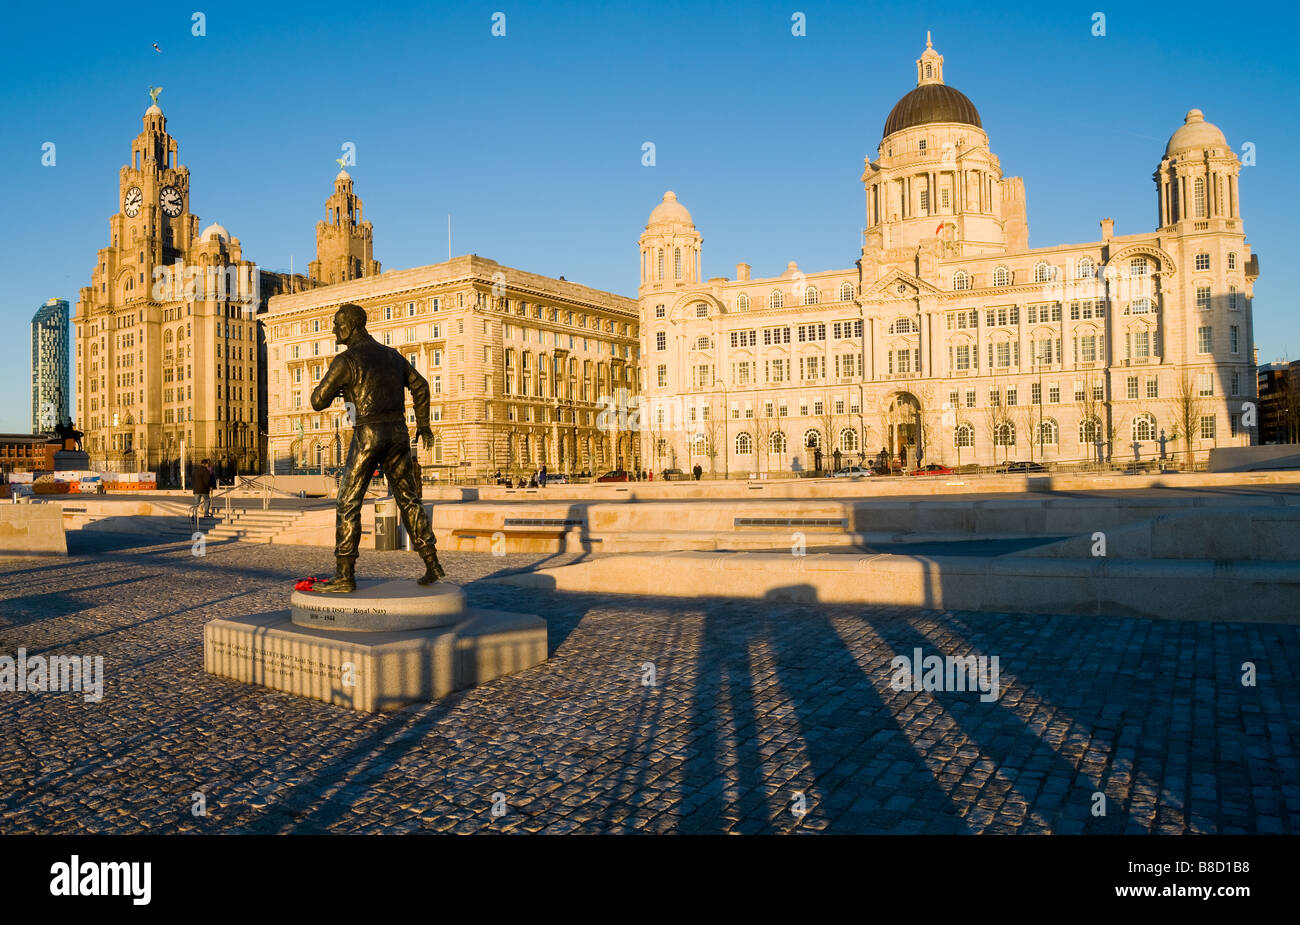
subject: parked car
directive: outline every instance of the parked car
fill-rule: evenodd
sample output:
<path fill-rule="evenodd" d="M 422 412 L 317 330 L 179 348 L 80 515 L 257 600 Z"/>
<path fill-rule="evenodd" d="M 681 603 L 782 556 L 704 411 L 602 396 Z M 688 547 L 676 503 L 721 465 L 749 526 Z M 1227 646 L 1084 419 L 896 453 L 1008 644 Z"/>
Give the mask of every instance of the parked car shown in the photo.
<path fill-rule="evenodd" d="M 914 476 L 937 475 L 950 475 L 954 474 L 954 470 L 950 467 L 939 464 L 929 464 L 912 470 L 909 475 Z"/>
<path fill-rule="evenodd" d="M 871 468 L 860 466 L 848 466 L 835 471 L 829 475 L 833 478 L 857 478 L 873 476 L 875 473 Z"/>
<path fill-rule="evenodd" d="M 605 483 L 606 482 L 628 482 L 632 480 L 628 470 L 620 469 L 616 469 L 605 473 L 596 479 L 597 482 Z"/>
<path fill-rule="evenodd" d="M 1003 464 L 996 471 L 1000 473 L 1009 473 L 1014 474 L 1018 473 L 1041 472 L 1047 472 L 1047 467 L 1039 463 L 1035 462 L 1016 461 Z"/>
<path fill-rule="evenodd" d="M 691 475 L 678 468 L 665 469 L 661 474 L 664 481 L 682 480 L 691 481 Z"/>
<path fill-rule="evenodd" d="M 569 484 L 569 479 L 568 475 L 561 473 L 547 473 L 547 485 L 560 484 Z"/>

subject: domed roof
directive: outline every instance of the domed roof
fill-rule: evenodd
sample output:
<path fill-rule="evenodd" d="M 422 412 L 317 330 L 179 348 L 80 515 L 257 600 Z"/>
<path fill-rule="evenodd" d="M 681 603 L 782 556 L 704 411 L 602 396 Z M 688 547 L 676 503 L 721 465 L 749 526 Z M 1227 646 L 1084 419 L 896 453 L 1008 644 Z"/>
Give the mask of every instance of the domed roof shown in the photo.
<path fill-rule="evenodd" d="M 220 241 L 226 243 L 230 242 L 230 234 L 222 225 L 214 222 L 208 226 L 200 233 L 200 241 L 206 241 L 215 236 Z"/>
<path fill-rule="evenodd" d="M 1210 147 L 1227 147 L 1226 139 L 1221 130 L 1213 124 L 1206 121 L 1200 109 L 1192 109 L 1187 113 L 1184 124 L 1173 133 L 1166 147 L 1165 153 L 1166 157 L 1177 151 L 1189 149 L 1202 149 Z"/>
<path fill-rule="evenodd" d="M 678 201 L 675 193 L 670 190 L 665 193 L 661 202 L 652 210 L 646 227 L 658 225 L 675 224 L 693 225 L 693 219 L 688 210 Z"/>
<path fill-rule="evenodd" d="M 336 182 L 344 180 L 351 180 L 350 174 L 345 169 L 341 169 L 336 176 Z"/>
<path fill-rule="evenodd" d="M 980 117 L 974 105 L 964 94 L 952 87 L 942 83 L 925 83 L 916 87 L 900 99 L 890 112 L 883 129 L 883 137 L 914 126 L 935 123 L 960 123 L 982 128 Z"/>
<path fill-rule="evenodd" d="M 162 111 L 159 106 L 154 102 L 146 111 L 145 115 L 163 115 Z"/>

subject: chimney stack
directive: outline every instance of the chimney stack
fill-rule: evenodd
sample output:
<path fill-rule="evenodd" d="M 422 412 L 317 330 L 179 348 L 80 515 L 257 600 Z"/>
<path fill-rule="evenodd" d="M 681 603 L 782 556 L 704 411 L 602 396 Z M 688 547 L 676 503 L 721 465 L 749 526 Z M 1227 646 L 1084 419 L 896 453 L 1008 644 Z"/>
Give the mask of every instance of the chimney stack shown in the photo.
<path fill-rule="evenodd" d="M 737 281 L 748 281 L 750 277 L 751 266 L 746 263 L 738 263 L 736 266 L 736 277 Z"/>

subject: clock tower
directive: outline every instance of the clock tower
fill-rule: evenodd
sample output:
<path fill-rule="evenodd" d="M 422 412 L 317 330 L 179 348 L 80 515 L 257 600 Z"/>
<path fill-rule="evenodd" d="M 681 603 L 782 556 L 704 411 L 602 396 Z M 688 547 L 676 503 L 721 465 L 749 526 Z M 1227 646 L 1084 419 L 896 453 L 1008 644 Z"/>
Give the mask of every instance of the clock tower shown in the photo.
<path fill-rule="evenodd" d="M 257 467 L 260 425 L 261 335 L 255 314 L 264 308 L 264 295 L 290 284 L 242 259 L 240 241 L 216 223 L 199 232 L 199 218 L 190 211 L 190 173 L 178 160 L 177 141 L 167 133 L 166 118 L 155 100 L 143 115 L 143 129 L 131 144 L 131 161 L 119 170 L 117 212 L 110 217 L 109 244 L 99 250 L 90 285 L 80 290 L 74 323 L 76 342 L 74 373 L 77 412 L 92 466 L 114 472 L 158 471 L 160 481 L 177 481 L 182 462 L 195 463 L 204 458 L 246 471 Z"/>

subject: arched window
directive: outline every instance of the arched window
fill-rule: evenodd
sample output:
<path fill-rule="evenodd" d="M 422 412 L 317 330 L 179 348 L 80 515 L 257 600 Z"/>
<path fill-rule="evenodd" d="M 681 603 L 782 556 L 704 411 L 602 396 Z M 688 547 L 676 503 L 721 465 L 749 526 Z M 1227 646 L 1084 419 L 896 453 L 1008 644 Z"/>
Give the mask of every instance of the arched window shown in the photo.
<path fill-rule="evenodd" d="M 957 425 L 954 432 L 954 446 L 962 448 L 974 448 L 974 429 L 971 424 L 963 422 Z"/>
<path fill-rule="evenodd" d="M 1143 277 L 1148 275 L 1148 263 L 1145 257 L 1136 257 L 1131 260 L 1129 266 L 1129 275 L 1132 277 Z"/>
<path fill-rule="evenodd" d="M 953 286 L 954 290 L 962 291 L 970 289 L 970 279 L 968 273 L 963 270 L 959 270 L 954 274 L 953 281 Z"/>
<path fill-rule="evenodd" d="M 1149 413 L 1141 413 L 1134 418 L 1132 428 L 1133 440 L 1140 442 L 1151 441 L 1156 438 L 1156 421 L 1153 415 Z"/>
<path fill-rule="evenodd" d="M 657 278 L 661 280 L 664 279 L 665 271 L 665 256 L 663 248 L 658 249 L 657 258 Z"/>
<path fill-rule="evenodd" d="M 682 277 L 682 255 L 680 247 L 674 250 L 674 278 L 680 280 Z"/>
<path fill-rule="evenodd" d="M 819 304 L 819 290 L 814 286 L 807 286 L 804 291 L 804 296 L 803 303 L 807 305 Z"/>
<path fill-rule="evenodd" d="M 822 438 L 820 432 L 815 428 L 811 428 L 804 433 L 803 445 L 809 449 L 822 447 Z"/>
<path fill-rule="evenodd" d="M 1194 197 L 1195 217 L 1200 218 L 1206 218 L 1206 189 L 1204 177 L 1198 177 L 1194 179 Z"/>
<path fill-rule="evenodd" d="M 1079 438 L 1081 444 L 1092 445 L 1100 441 L 1101 437 L 1101 423 L 1099 419 L 1095 417 L 1086 417 L 1081 420 L 1079 430 Z"/>
<path fill-rule="evenodd" d="M 1055 275 L 1055 268 L 1045 262 L 1041 262 L 1035 265 L 1034 272 L 1034 281 L 1039 283 L 1051 281 Z"/>
<path fill-rule="evenodd" d="M 1054 419 L 1048 418 L 1041 421 L 1039 427 L 1039 440 L 1041 444 L 1054 446 L 1058 444 L 1059 440 L 1059 428 L 1057 423 Z"/>
<path fill-rule="evenodd" d="M 776 431 L 771 434 L 770 441 L 771 452 L 778 454 L 782 454 L 787 452 L 787 442 L 786 437 L 782 431 Z"/>
<path fill-rule="evenodd" d="M 1005 286 L 1009 285 L 1010 279 L 1010 274 L 1006 267 L 1000 266 L 993 271 L 993 286 Z"/>
<path fill-rule="evenodd" d="M 1075 279 L 1085 279 L 1096 275 L 1096 264 L 1089 258 L 1085 257 L 1080 259 L 1076 265 L 1075 274 Z"/>
<path fill-rule="evenodd" d="M 782 291 L 778 289 L 775 289 L 771 291 L 769 298 L 769 306 L 772 308 L 782 308 L 784 303 Z"/>
<path fill-rule="evenodd" d="M 910 318 L 904 317 L 900 317 L 893 322 L 889 329 L 889 333 L 894 334 L 902 334 L 915 333 L 917 329 L 914 323 Z"/>
<path fill-rule="evenodd" d="M 1002 447 L 1014 447 L 1016 440 L 1016 436 L 1014 423 L 1008 421 L 1004 421 L 997 425 L 995 432 L 995 445 Z"/>
<path fill-rule="evenodd" d="M 849 301 L 853 299 L 854 293 L 854 288 L 852 283 L 846 281 L 841 284 L 840 289 L 840 301 Z"/>
<path fill-rule="evenodd" d="M 857 431 L 852 428 L 845 428 L 841 430 L 839 437 L 839 449 L 843 452 L 847 453 L 852 452 L 857 452 L 859 448 Z"/>
<path fill-rule="evenodd" d="M 736 435 L 735 444 L 735 451 L 737 456 L 748 456 L 753 454 L 753 447 L 751 435 L 747 432 L 742 432 Z"/>
<path fill-rule="evenodd" d="M 738 309 L 741 311 L 750 311 L 750 298 L 747 294 L 742 293 L 738 298 Z"/>

